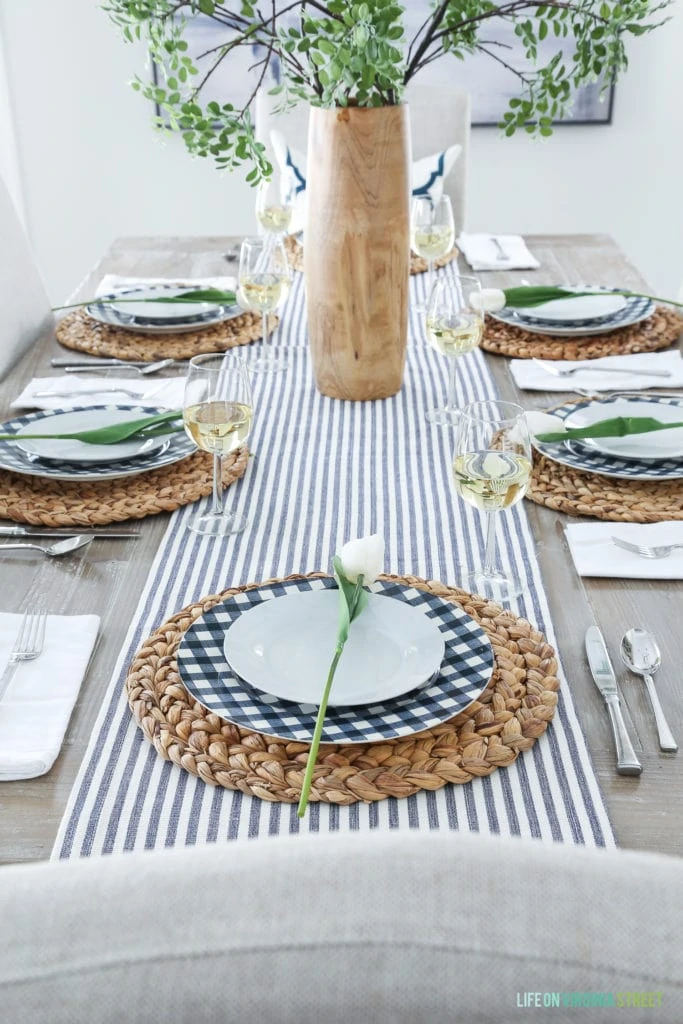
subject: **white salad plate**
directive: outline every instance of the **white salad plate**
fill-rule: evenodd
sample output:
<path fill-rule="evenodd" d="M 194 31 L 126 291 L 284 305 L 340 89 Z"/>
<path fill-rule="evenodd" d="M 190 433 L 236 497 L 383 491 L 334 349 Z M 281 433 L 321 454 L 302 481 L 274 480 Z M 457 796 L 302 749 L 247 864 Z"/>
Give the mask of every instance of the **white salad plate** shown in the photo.
<path fill-rule="evenodd" d="M 145 440 L 133 439 L 113 444 L 90 444 L 76 439 L 58 438 L 33 439 L 27 438 L 17 442 L 17 447 L 30 455 L 43 459 L 93 464 L 114 462 L 149 454 L 161 448 L 168 440 L 163 435 Z M 97 429 L 142 418 L 140 413 L 124 414 L 119 408 L 101 409 L 96 415 L 87 409 L 58 413 L 52 417 L 46 432 L 67 433 Z M 39 432 L 34 424 L 28 424 L 17 431 L 17 439 Z"/>
<path fill-rule="evenodd" d="M 562 337 L 576 337 L 600 335 L 641 322 L 651 316 L 655 309 L 654 301 L 642 297 L 616 295 L 605 288 L 604 302 L 609 303 L 619 303 L 619 307 L 590 319 L 576 319 L 577 313 L 571 314 L 569 318 L 560 318 L 558 310 L 551 312 L 551 317 L 543 317 L 540 312 L 546 307 L 542 306 L 527 309 L 505 308 L 499 312 L 486 314 L 496 320 L 509 325 L 518 327 L 528 333 Z M 569 308 L 572 303 L 582 303 L 589 298 L 594 298 L 602 302 L 603 295 L 593 297 L 580 297 L 553 301 L 566 303 Z M 573 286 L 576 290 L 589 290 L 602 291 L 599 287 L 589 285 Z"/>
<path fill-rule="evenodd" d="M 612 293 L 605 293 L 600 295 L 581 295 L 574 298 L 567 298 L 555 299 L 534 307 L 515 307 L 517 314 L 529 320 L 555 321 L 565 324 L 577 323 L 581 324 L 607 316 L 612 316 L 626 307 L 627 301 L 625 296 Z"/>
<path fill-rule="evenodd" d="M 184 333 L 209 327 L 240 315 L 243 311 L 236 305 L 227 305 L 207 302 L 168 304 L 149 301 L 156 297 L 177 295 L 194 289 L 181 285 L 156 285 L 144 287 L 136 287 L 101 296 L 101 300 L 89 304 L 86 308 L 87 314 L 100 323 L 147 334 Z M 121 301 L 125 298 L 136 300 L 133 302 Z"/>
<path fill-rule="evenodd" d="M 319 706 L 337 640 L 339 596 L 337 590 L 290 593 L 285 599 L 263 602 L 241 615 L 225 634 L 224 655 L 233 672 L 252 685 L 281 699 Z M 423 609 L 380 594 L 369 594 L 367 606 L 353 624 L 335 675 L 329 701 L 331 706 L 351 706 L 372 704 L 400 696 L 426 683 L 438 671 L 444 656 L 444 640 L 436 621 L 426 615 Z"/>
<path fill-rule="evenodd" d="M 676 459 L 683 459 L 683 427 L 649 433 L 629 435 L 624 437 L 584 438 L 581 443 L 602 453 L 622 458 L 654 461 Z M 644 408 L 642 401 L 618 398 L 610 403 L 608 417 L 652 417 L 662 422 L 683 423 L 683 405 L 655 403 L 656 408 Z M 607 418 L 605 407 L 598 403 L 594 403 L 567 416 L 564 423 L 569 427 L 583 427 Z"/>
<path fill-rule="evenodd" d="M 29 476 L 76 481 L 93 481 L 131 476 L 172 464 L 190 456 L 196 451 L 196 446 L 183 429 L 153 439 L 156 446 L 152 451 L 137 452 L 134 456 L 118 457 L 114 461 L 96 462 L 38 456 L 25 450 L 15 441 L 0 442 L 0 468 Z M 94 429 L 117 422 L 124 422 L 168 411 L 148 406 L 116 406 L 109 404 L 68 411 L 68 415 L 77 412 L 86 418 L 86 422 L 80 422 L 77 429 Z M 62 419 L 67 413 L 62 410 L 42 410 L 17 417 L 0 424 L 0 432 L 6 434 L 51 433 L 64 432 Z M 20 444 L 25 445 L 29 443 L 26 438 Z"/>

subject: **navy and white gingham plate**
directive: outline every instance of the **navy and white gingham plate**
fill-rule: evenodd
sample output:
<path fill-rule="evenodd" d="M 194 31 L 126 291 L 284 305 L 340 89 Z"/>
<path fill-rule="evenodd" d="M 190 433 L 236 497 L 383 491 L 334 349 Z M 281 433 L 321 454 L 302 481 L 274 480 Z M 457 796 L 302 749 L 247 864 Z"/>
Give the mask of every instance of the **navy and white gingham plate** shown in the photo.
<path fill-rule="evenodd" d="M 131 302 L 129 309 L 114 307 L 108 303 L 119 298 L 132 298 L 138 295 L 145 297 L 156 292 L 168 291 L 174 293 L 193 290 L 191 285 L 185 286 L 175 283 L 170 283 L 124 289 L 101 296 L 99 300 L 89 304 L 85 309 L 89 316 L 101 323 L 141 333 L 158 334 L 185 333 L 212 326 L 242 314 L 243 310 L 235 304 L 231 306 L 213 303 L 198 304 L 196 313 L 177 314 L 171 304 L 164 309 L 164 304 L 159 304 L 159 313 L 156 317 L 144 316 L 136 311 L 136 305 Z"/>
<path fill-rule="evenodd" d="M 168 444 L 145 455 L 139 455 L 134 458 L 98 464 L 35 459 L 12 442 L 0 442 L 0 468 L 26 475 L 66 480 L 92 481 L 117 478 L 134 475 L 175 463 L 197 451 L 194 443 L 183 430 L 170 435 Z M 0 425 L 0 433 L 15 433 L 27 425 L 36 425 L 36 432 L 50 431 L 49 420 L 65 410 L 42 410 L 12 419 Z M 118 408 L 129 417 L 130 413 L 139 413 L 140 417 L 165 411 L 155 407 L 98 405 L 84 407 L 93 413 L 93 429 L 97 427 L 96 413 L 100 410 Z"/>
<path fill-rule="evenodd" d="M 393 582 L 378 580 L 370 589 L 401 601 L 423 606 L 427 615 L 437 620 L 445 642 L 445 654 L 439 675 L 422 689 L 398 698 L 360 708 L 328 708 L 321 739 L 326 743 L 357 743 L 380 742 L 432 728 L 458 715 L 481 694 L 489 682 L 494 666 L 493 650 L 484 630 L 462 609 L 428 593 Z M 224 634 L 236 617 L 261 601 L 282 598 L 290 593 L 337 587 L 332 577 L 323 579 L 292 580 L 263 586 L 233 596 L 198 618 L 186 632 L 176 654 L 179 674 L 190 695 L 211 711 L 239 726 L 282 739 L 310 743 L 317 715 L 317 707 L 286 701 L 258 691 L 232 673 L 223 654 Z"/>
<path fill-rule="evenodd" d="M 635 324 L 651 316 L 655 309 L 655 303 L 650 299 L 633 296 L 627 297 L 625 306 L 611 315 L 598 318 L 590 322 L 578 323 L 574 321 L 546 320 L 538 318 L 529 318 L 517 310 L 505 308 L 499 312 L 487 314 L 493 318 L 507 324 L 521 328 L 526 332 L 562 337 L 599 335 Z M 610 291 L 596 286 L 587 285 L 581 286 L 583 290 Z"/>
<path fill-rule="evenodd" d="M 654 462 L 646 460 L 626 459 L 604 453 L 578 440 L 567 441 L 562 444 L 546 444 L 532 437 L 532 445 L 543 455 L 555 462 L 588 472 L 613 478 L 657 481 L 683 479 L 683 456 Z M 610 417 L 610 406 L 621 399 L 614 397 L 575 401 L 553 411 L 553 415 L 564 419 L 574 412 L 597 402 L 605 407 L 605 419 Z M 683 412 L 683 403 L 680 399 L 655 396 L 635 396 L 628 399 L 632 402 L 638 402 L 651 408 L 643 410 L 645 415 L 651 411 L 656 418 L 656 411 L 650 407 L 660 405 L 680 405 Z"/>

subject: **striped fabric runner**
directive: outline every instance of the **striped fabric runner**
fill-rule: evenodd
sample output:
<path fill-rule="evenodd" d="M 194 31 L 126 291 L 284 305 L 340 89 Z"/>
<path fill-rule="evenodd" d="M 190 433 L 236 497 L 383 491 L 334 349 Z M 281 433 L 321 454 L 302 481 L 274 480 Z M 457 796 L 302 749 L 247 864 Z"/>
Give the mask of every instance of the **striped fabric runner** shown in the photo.
<path fill-rule="evenodd" d="M 135 724 L 124 694 L 125 665 L 155 627 L 183 606 L 229 586 L 318 569 L 330 570 L 333 555 L 349 538 L 379 532 L 386 538 L 386 572 L 422 576 L 458 586 L 466 572 L 483 563 L 483 516 L 456 498 L 449 476 L 453 431 L 428 425 L 423 410 L 443 402 L 448 362 L 426 344 L 420 317 L 413 313 L 405 382 L 399 394 L 385 401 L 350 403 L 326 399 L 315 389 L 307 347 L 302 277 L 297 275 L 277 342 L 291 362 L 287 373 L 254 376 L 254 429 L 249 443 L 254 454 L 244 479 L 226 492 L 226 500 L 252 521 L 243 534 L 218 540 L 202 538 L 185 529 L 199 504 L 175 512 L 156 557 L 62 821 L 52 856 L 66 858 L 304 832 L 388 829 L 471 830 L 601 846 L 614 846 L 611 828 L 566 683 L 562 686 L 558 712 L 549 730 L 509 768 L 495 771 L 491 776 L 402 799 L 347 806 L 311 804 L 303 822 L 296 817 L 296 805 L 274 804 L 208 785 L 159 757 Z M 528 593 L 512 607 L 555 641 L 523 502 L 499 516 L 498 541 L 503 563 L 516 569 L 528 582 Z M 480 351 L 460 361 L 459 403 L 496 397 L 495 388 Z M 426 274 L 411 280 L 412 300 L 424 293 Z"/>

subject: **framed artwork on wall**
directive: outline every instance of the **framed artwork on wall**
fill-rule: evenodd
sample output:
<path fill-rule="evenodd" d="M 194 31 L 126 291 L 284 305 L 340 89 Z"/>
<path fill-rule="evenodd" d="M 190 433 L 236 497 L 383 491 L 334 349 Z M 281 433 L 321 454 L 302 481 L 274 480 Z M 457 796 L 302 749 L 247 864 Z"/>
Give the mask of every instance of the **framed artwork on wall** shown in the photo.
<path fill-rule="evenodd" d="M 472 104 L 472 127 L 498 126 L 510 100 L 521 92 L 520 76 L 531 67 L 513 27 L 503 19 L 494 19 L 487 30 L 486 51 L 466 56 L 464 60 L 446 55 L 420 71 L 418 81 L 424 84 L 448 86 L 468 90 Z M 247 103 L 259 79 L 264 48 L 257 45 L 251 47 L 239 47 L 211 74 L 202 90 L 202 101 L 232 102 L 238 109 Z M 571 113 L 554 124 L 610 124 L 612 117 L 614 86 L 603 87 L 605 83 L 598 81 L 575 91 Z M 218 40 L 225 41 L 212 19 L 198 14 L 188 23 L 184 36 L 189 45 L 189 52 L 202 73 L 210 67 Z M 404 0 L 406 39 L 412 39 L 430 11 L 430 0 Z M 549 34 L 539 48 L 539 63 L 546 63 L 558 50 L 567 49 L 568 41 Z M 266 84 L 277 84 L 281 75 L 277 58 L 271 58 Z M 299 14 L 294 10 L 287 17 L 298 23 Z M 154 80 L 158 81 L 159 69 L 153 64 Z"/>

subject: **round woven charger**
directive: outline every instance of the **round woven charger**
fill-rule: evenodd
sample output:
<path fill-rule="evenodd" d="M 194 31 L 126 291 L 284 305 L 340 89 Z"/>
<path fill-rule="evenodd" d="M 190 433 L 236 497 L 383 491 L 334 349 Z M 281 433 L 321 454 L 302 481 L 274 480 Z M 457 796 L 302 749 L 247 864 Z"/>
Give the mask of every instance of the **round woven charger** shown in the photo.
<path fill-rule="evenodd" d="M 421 790 L 436 790 L 448 783 L 463 783 L 509 765 L 545 731 L 557 705 L 559 684 L 555 651 L 530 623 L 483 599 L 433 581 L 391 575 L 383 578 L 430 592 L 461 607 L 479 623 L 491 641 L 495 657 L 494 673 L 486 691 L 465 711 L 440 727 L 404 738 L 374 744 L 320 745 L 310 799 L 340 804 L 409 796 Z M 229 596 L 261 585 L 256 583 L 226 590 L 188 606 L 163 623 L 145 642 L 133 659 L 126 681 L 129 705 L 145 736 L 162 756 L 209 783 L 272 801 L 295 802 L 300 798 L 309 744 L 281 740 L 237 727 L 191 699 L 179 678 L 175 654 L 185 631 L 201 614 Z M 288 580 L 325 577 L 324 573 L 288 576 Z"/>
<path fill-rule="evenodd" d="M 162 512 L 172 511 L 211 493 L 213 484 L 213 458 L 209 453 L 197 452 L 180 461 L 148 472 L 116 479 L 92 481 L 68 481 L 23 475 L 0 469 L 0 517 L 23 523 L 53 527 L 69 526 L 86 527 L 142 518 Z M 226 487 L 244 474 L 249 458 L 248 448 L 241 448 L 223 459 L 223 483 Z"/>
<path fill-rule="evenodd" d="M 247 344 L 261 338 L 262 334 L 260 313 L 246 312 L 228 321 L 188 333 L 151 335 L 136 332 L 100 323 L 92 318 L 83 310 L 79 309 L 65 316 L 56 326 L 56 338 L 63 346 L 93 355 L 140 361 L 154 361 L 166 358 L 187 359 L 195 355 L 226 351 L 234 347 Z M 267 322 L 271 332 L 276 328 L 279 319 L 272 314 Z"/>
<path fill-rule="evenodd" d="M 525 496 L 538 504 L 572 515 L 588 516 L 610 521 L 646 523 L 683 519 L 683 480 L 655 481 L 642 481 L 612 478 L 582 471 L 555 462 L 534 451 L 530 488 Z"/>
<path fill-rule="evenodd" d="M 522 329 L 487 318 L 481 348 L 493 353 L 523 359 L 538 358 L 556 360 L 579 360 L 599 358 L 604 356 L 655 351 L 666 348 L 676 341 L 683 330 L 683 318 L 674 310 L 664 307 L 657 307 L 651 317 L 637 324 L 615 330 L 604 335 L 561 338 L 527 332 Z"/>
<path fill-rule="evenodd" d="M 293 234 L 285 237 L 284 243 L 291 265 L 296 271 L 304 272 L 304 251 L 302 245 Z M 416 274 L 428 271 L 428 264 L 426 260 L 411 252 L 410 257 L 410 274 Z M 437 268 L 445 266 L 458 256 L 458 249 L 454 247 L 449 253 L 434 260 L 434 266 Z"/>

